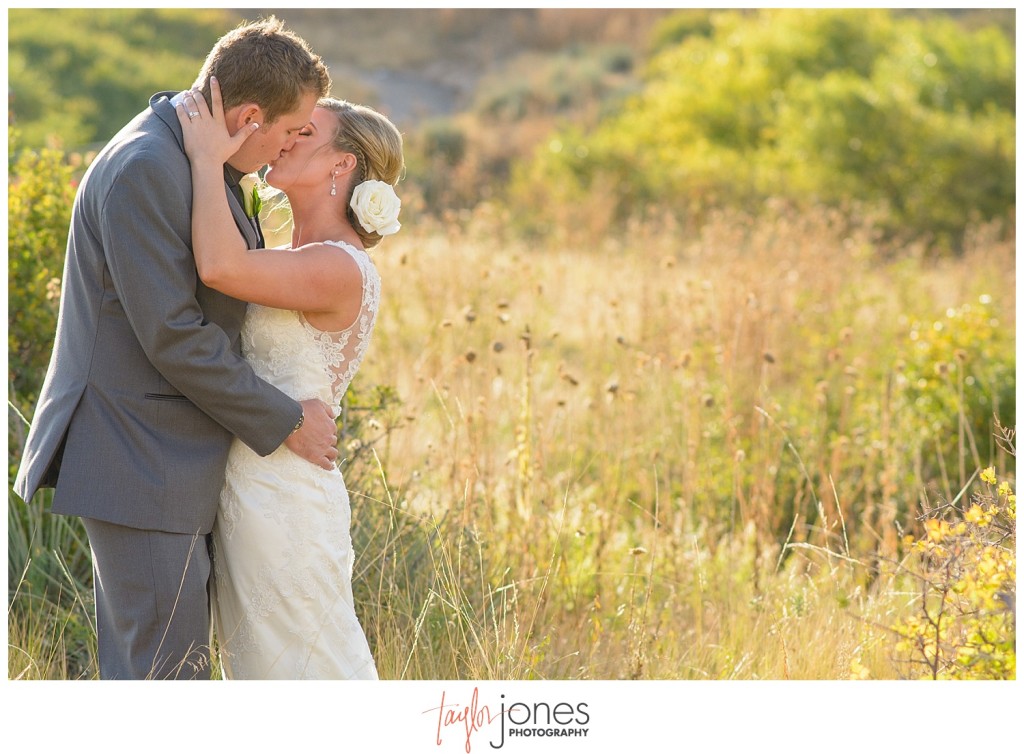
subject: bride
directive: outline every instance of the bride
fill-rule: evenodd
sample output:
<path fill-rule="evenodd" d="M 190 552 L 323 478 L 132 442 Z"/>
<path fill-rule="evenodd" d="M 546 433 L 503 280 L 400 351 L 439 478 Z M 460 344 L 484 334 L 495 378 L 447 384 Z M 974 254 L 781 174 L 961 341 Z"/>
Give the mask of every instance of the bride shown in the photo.
<path fill-rule="evenodd" d="M 205 285 L 250 303 L 242 332 L 243 353 L 258 375 L 296 399 L 320 398 L 338 413 L 340 402 L 366 352 L 379 306 L 380 278 L 366 250 L 400 228 L 396 215 L 400 204 L 392 188 L 403 170 L 402 137 L 393 124 L 375 110 L 332 99 L 321 99 L 295 145 L 269 164 L 266 183 L 286 194 L 294 217 L 290 248 L 248 250 L 233 222 L 225 189 L 223 164 L 260 125 L 247 126 L 231 136 L 225 125 L 219 86 L 211 81 L 212 109 L 198 92 L 188 92 L 177 109 L 192 170 L 193 196 L 192 233 L 197 269 Z M 339 468 L 316 468 L 284 447 L 263 459 L 236 440 L 230 452 L 214 537 L 213 618 L 224 676 L 231 679 L 377 679 L 376 667 L 354 609 L 351 580 L 353 562 L 349 497 Z"/>

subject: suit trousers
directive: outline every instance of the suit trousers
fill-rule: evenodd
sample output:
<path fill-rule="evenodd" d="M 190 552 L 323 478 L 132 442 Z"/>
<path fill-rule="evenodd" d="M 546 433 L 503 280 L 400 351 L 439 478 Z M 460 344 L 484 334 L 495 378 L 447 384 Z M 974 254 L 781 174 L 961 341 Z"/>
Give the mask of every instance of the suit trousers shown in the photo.
<path fill-rule="evenodd" d="M 92 552 L 100 671 L 100 679 L 144 680 L 148 679 L 208 680 L 211 674 L 209 585 L 211 568 L 208 534 L 191 535 L 137 529 L 83 517 Z"/>

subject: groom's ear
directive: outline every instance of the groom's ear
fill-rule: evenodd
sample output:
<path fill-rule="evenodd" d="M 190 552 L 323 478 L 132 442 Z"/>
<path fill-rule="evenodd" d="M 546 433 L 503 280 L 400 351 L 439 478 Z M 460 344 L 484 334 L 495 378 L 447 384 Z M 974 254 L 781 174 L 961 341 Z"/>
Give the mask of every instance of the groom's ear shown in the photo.
<path fill-rule="evenodd" d="M 265 121 L 261 107 L 254 103 L 246 103 L 235 107 L 225 113 L 225 121 L 232 135 L 238 131 L 249 126 L 254 123 L 258 123 L 261 127 Z"/>

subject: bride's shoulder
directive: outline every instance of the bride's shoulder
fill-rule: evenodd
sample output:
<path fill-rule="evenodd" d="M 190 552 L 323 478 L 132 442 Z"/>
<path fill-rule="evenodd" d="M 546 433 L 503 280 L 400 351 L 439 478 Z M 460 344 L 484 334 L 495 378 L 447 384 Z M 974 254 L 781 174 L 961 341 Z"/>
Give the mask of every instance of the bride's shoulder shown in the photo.
<path fill-rule="evenodd" d="M 373 261 L 366 250 L 349 242 L 341 240 L 327 240 L 322 243 L 322 246 L 332 249 L 336 252 L 341 250 L 347 253 L 337 255 L 352 261 L 361 270 L 374 267 Z"/>
<path fill-rule="evenodd" d="M 328 252 L 335 256 L 339 249 L 347 251 L 350 254 L 338 255 L 343 258 L 350 256 L 360 257 L 367 254 L 364 250 L 350 243 L 344 241 L 327 240 L 310 242 L 299 246 L 285 245 L 277 248 L 287 251 L 298 253 L 317 253 Z"/>
<path fill-rule="evenodd" d="M 367 253 L 364 249 L 347 241 L 339 240 L 326 240 L 321 244 L 328 246 L 345 249 L 345 250 L 358 255 L 366 255 Z"/>

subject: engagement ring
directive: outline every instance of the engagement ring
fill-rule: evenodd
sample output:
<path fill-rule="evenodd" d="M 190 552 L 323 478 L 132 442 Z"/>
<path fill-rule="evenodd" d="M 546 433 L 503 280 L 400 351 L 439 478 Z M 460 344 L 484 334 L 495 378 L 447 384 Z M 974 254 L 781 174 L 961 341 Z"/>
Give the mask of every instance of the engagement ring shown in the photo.
<path fill-rule="evenodd" d="M 193 119 L 199 116 L 201 114 L 197 111 L 192 111 L 188 113 L 188 118 Z"/>

